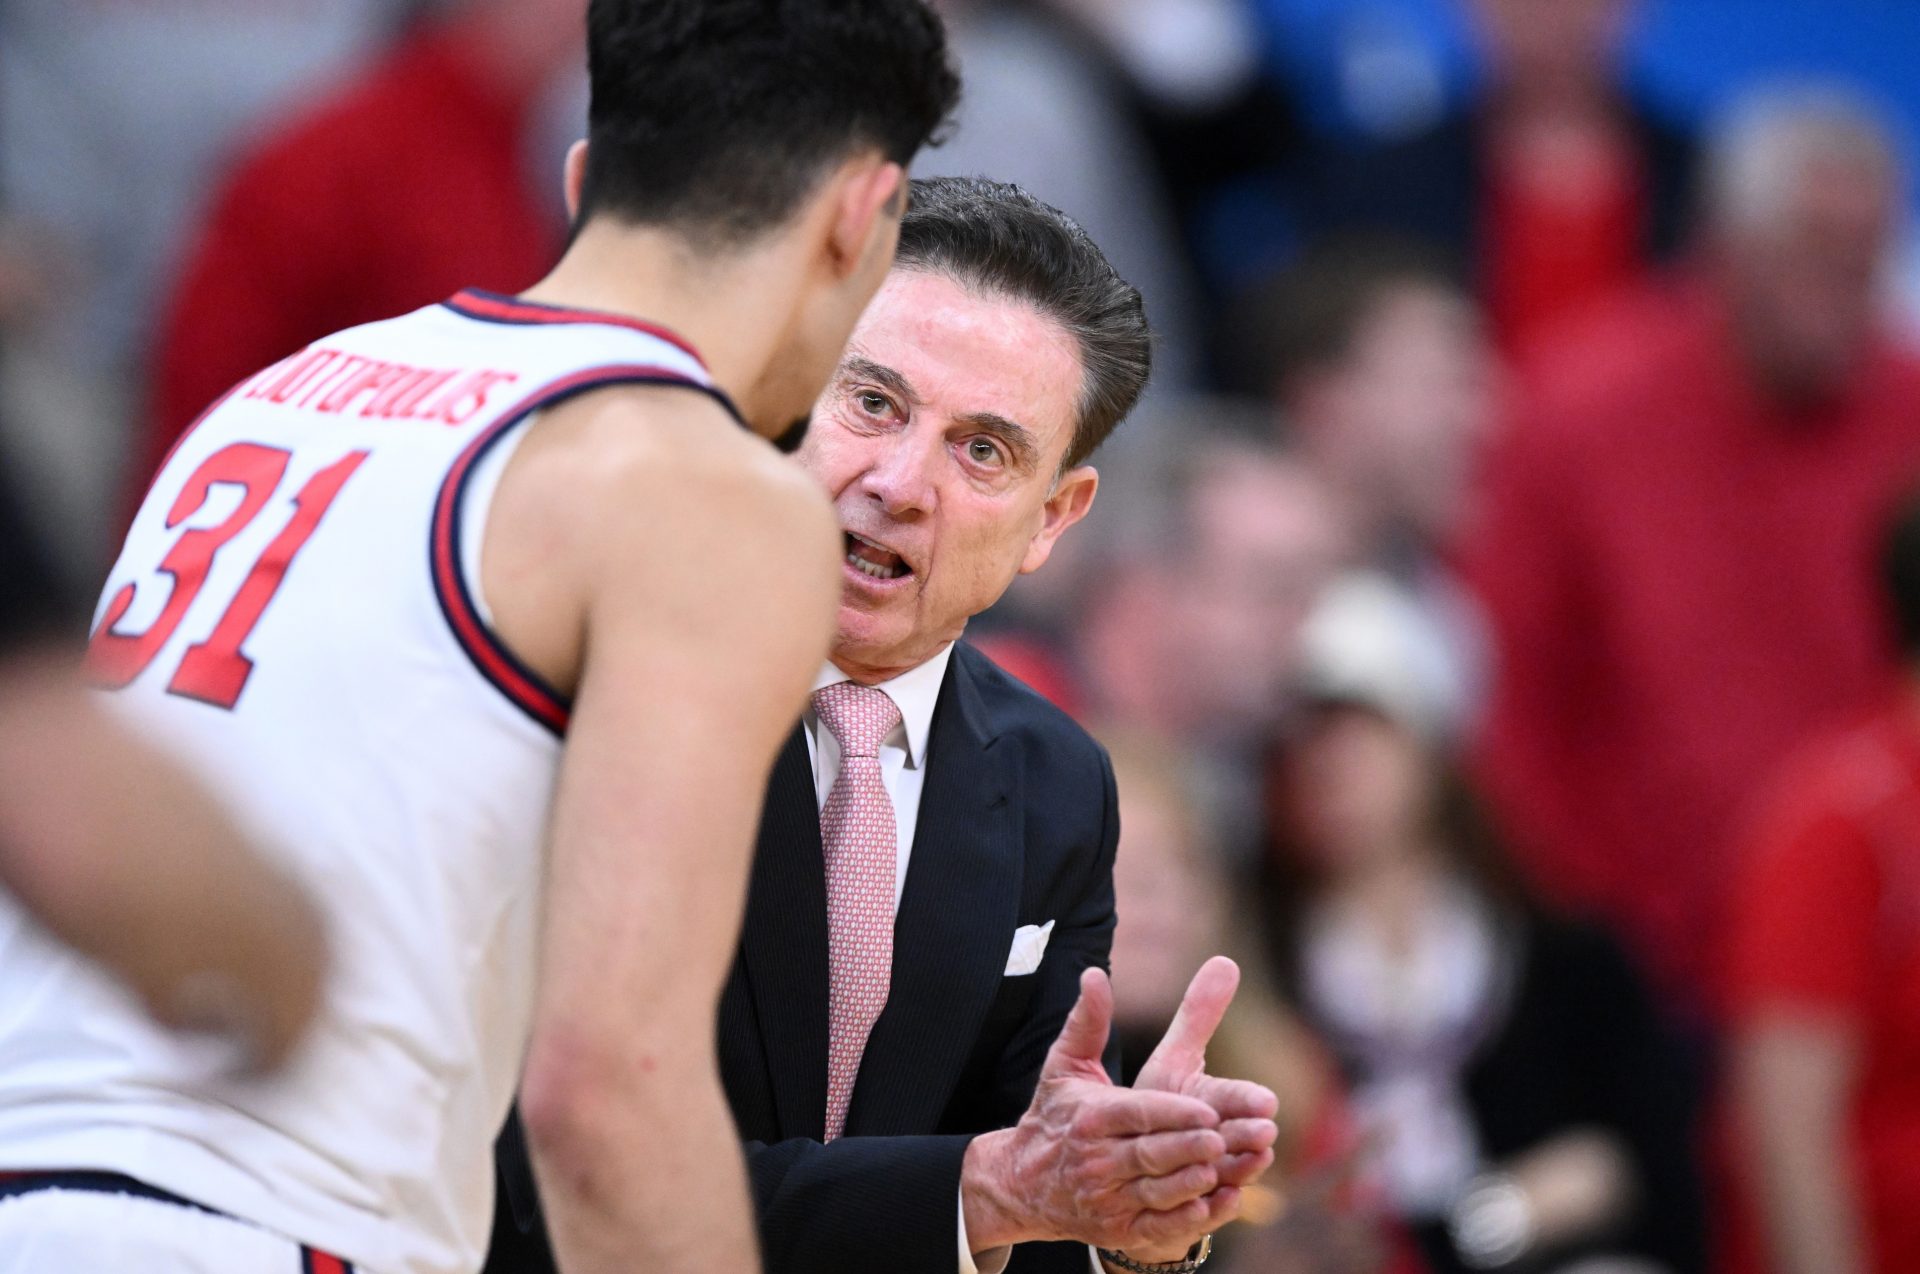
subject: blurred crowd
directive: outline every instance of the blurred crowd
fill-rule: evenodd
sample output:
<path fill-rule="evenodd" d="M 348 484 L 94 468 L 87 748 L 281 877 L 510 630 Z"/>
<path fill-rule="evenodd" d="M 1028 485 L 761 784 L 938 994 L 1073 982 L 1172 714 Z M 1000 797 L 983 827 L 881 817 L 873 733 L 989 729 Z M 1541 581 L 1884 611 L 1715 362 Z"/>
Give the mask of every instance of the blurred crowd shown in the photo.
<path fill-rule="evenodd" d="M 1146 296 L 1157 334 L 1155 389 L 1104 454 L 1098 512 L 970 634 L 1010 669 L 1090 724 L 1115 755 L 1123 814 L 1115 988 L 1129 1037 L 1156 1040 L 1195 965 L 1223 946 L 1248 974 L 1215 1063 L 1283 1093 L 1283 1161 L 1217 1261 L 1230 1271 L 1899 1274 L 1920 1269 L 1920 537 L 1920 307 L 1904 265 L 1914 222 L 1912 160 L 1886 70 L 1920 59 L 1920 13 L 1864 1 L 1743 5 L 1634 0 L 943 0 L 968 87 L 955 135 L 918 170 L 1012 179 L 1076 216 Z M 140 488 L 178 433 L 234 382 L 322 334 L 478 287 L 512 292 L 532 282 L 566 236 L 558 160 L 584 118 L 579 0 L 10 0 L 0 11 L 0 469 L 45 520 L 76 596 L 85 597 Z"/>

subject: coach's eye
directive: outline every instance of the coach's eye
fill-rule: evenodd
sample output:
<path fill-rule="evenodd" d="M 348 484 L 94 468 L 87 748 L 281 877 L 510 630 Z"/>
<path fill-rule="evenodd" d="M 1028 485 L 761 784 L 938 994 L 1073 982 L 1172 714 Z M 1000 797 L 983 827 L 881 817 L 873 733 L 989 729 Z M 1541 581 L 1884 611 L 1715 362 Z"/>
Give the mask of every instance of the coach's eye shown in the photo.
<path fill-rule="evenodd" d="M 873 391 L 859 391 L 856 395 L 856 401 L 862 410 L 871 415 L 880 415 L 887 414 L 891 408 L 891 404 L 885 396 Z"/>
<path fill-rule="evenodd" d="M 968 444 L 968 454 L 974 463 L 984 466 L 997 466 L 1003 460 L 998 445 L 985 437 L 971 439 Z"/>

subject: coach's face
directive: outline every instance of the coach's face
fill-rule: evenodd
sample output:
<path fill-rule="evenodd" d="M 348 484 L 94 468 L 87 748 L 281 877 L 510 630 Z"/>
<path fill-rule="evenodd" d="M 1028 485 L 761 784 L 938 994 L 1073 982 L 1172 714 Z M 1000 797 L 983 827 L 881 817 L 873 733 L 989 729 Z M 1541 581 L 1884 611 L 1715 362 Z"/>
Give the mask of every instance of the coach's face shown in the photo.
<path fill-rule="evenodd" d="M 995 603 L 1016 576 L 1042 566 L 1061 532 L 1085 515 L 1097 489 L 1098 475 L 1088 466 L 1060 472 L 1076 423 L 1083 369 L 1075 341 L 1063 326 L 1026 303 L 970 291 L 940 273 L 896 268 L 856 326 L 846 354 L 818 404 L 800 459 L 833 496 L 845 537 L 844 588 L 833 660 L 851 676 L 870 682 L 887 679 L 923 662 L 960 634 L 969 618 Z"/>

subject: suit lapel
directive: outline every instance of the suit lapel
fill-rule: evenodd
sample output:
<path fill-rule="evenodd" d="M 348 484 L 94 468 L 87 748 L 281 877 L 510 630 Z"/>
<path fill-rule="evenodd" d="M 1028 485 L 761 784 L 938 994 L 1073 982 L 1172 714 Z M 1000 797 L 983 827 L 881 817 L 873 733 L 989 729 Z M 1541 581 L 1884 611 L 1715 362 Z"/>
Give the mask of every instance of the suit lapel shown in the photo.
<path fill-rule="evenodd" d="M 955 650 L 932 722 L 917 828 L 895 931 L 894 960 L 888 1002 L 868 1041 L 848 1116 L 849 1134 L 886 1135 L 933 1130 L 970 1052 L 977 1030 L 999 988 L 1021 896 L 1023 863 L 1017 828 L 1017 780 L 1008 751 L 996 749 L 984 727 L 985 715 L 963 648 Z"/>
<path fill-rule="evenodd" d="M 742 943 L 742 958 L 760 1028 L 782 1137 L 821 1138 L 824 1132 L 828 1038 L 828 942 L 826 894 L 817 807 L 807 742 L 797 727 L 776 762 L 769 784 L 755 858 Z"/>

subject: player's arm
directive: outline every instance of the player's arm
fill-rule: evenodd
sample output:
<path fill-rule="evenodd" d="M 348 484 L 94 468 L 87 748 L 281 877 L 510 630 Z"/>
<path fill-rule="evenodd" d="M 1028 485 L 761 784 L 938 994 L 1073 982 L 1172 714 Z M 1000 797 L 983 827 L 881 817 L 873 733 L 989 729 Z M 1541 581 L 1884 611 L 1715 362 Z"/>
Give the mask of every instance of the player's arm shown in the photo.
<path fill-rule="evenodd" d="M 602 409 L 597 422 L 552 420 L 545 459 L 536 454 L 521 475 L 572 502 L 571 530 L 554 537 L 555 569 L 580 573 L 584 656 L 553 814 L 541 986 L 521 1105 L 558 1262 L 567 1272 L 753 1270 L 759 1268 L 741 1156 L 715 1063 L 716 1002 L 737 942 L 751 851 L 766 777 L 827 649 L 838 591 L 836 524 L 812 483 L 697 399 L 695 409 L 648 444 L 631 444 L 634 422 Z M 564 455 L 595 456 L 590 472 Z"/>
<path fill-rule="evenodd" d="M 326 962 L 321 918 L 302 888 L 250 848 L 223 812 L 184 771 L 106 712 L 65 659 L 13 656 L 0 669 L 0 879 L 52 933 L 117 974 L 165 1026 L 219 1031 L 239 1039 L 253 1065 L 270 1066 L 284 1058 L 317 1006 Z"/>

